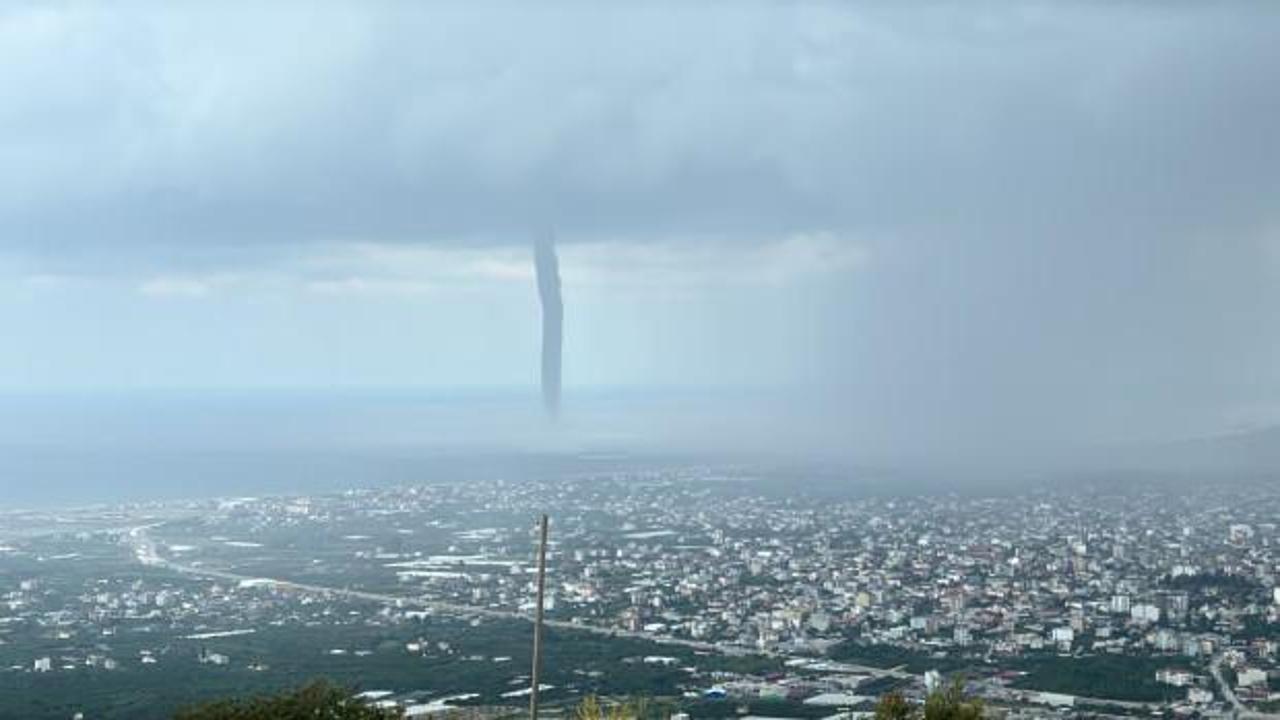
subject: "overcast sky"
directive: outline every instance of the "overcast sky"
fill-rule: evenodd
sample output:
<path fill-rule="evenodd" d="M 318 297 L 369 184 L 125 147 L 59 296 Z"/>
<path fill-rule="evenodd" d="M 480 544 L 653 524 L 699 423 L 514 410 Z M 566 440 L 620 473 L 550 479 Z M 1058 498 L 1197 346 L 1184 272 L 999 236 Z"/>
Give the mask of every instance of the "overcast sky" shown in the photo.
<path fill-rule="evenodd" d="M 1062 446 L 1185 436 L 1280 421 L 1280 5 L 1271 2 L 943 3 L 552 3 L 431 3 L 6 3 L 0 13 L 0 389 L 11 391 L 176 387 L 534 387 L 538 377 L 538 311 L 530 244 L 538 227 L 557 228 L 564 286 L 566 409 L 588 387 L 751 389 L 792 398 L 787 417 L 821 418 L 827 435 L 882 447 Z"/>

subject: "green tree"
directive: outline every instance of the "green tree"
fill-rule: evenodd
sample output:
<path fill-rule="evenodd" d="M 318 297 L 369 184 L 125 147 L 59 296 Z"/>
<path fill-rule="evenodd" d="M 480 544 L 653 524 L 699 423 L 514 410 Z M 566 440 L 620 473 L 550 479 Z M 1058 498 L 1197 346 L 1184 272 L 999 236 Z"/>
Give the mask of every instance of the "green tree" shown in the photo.
<path fill-rule="evenodd" d="M 348 690 L 327 681 L 315 681 L 303 687 L 276 695 L 245 699 L 220 700 L 202 704 L 178 711 L 174 720 L 395 720 L 402 717 L 400 710 L 386 710 L 372 707 L 353 698 Z"/>
<path fill-rule="evenodd" d="M 600 701 L 595 695 L 589 695 L 581 700 L 573 710 L 572 717 L 576 720 L 643 720 L 649 713 L 649 702 L 647 698 L 636 698 L 626 702 L 605 704 Z"/>
<path fill-rule="evenodd" d="M 882 696 L 875 710 L 875 720 L 980 720 L 983 715 L 983 705 L 980 699 L 969 697 L 965 692 L 963 678 L 957 678 L 945 688 L 940 688 L 929 694 L 922 709 L 913 705 L 900 693 L 895 691 Z"/>
<path fill-rule="evenodd" d="M 965 684 L 963 678 L 954 679 L 948 687 L 939 689 L 930 694 L 925 703 L 924 710 L 924 720 L 981 720 L 983 713 L 983 705 L 980 699 L 968 697 L 965 692 Z"/>
<path fill-rule="evenodd" d="M 893 691 L 882 695 L 875 709 L 874 720 L 913 720 L 917 715 L 917 709 L 898 691 Z"/>

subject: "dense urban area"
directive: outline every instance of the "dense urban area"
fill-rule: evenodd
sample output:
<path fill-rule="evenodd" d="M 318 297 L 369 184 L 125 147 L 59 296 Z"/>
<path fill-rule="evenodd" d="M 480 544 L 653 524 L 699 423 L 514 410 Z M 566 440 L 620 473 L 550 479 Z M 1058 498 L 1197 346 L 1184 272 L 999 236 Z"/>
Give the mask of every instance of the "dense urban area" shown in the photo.
<path fill-rule="evenodd" d="M 544 697 L 553 711 L 586 695 L 641 695 L 688 716 L 858 717 L 889 689 L 917 697 L 958 675 L 996 713 L 1012 717 L 1261 715 L 1280 709 L 1280 587 L 1280 489 L 1262 483 L 1181 488 L 1097 483 L 963 494 L 929 491 L 832 492 L 743 470 L 699 466 L 600 473 L 542 481 L 480 481 L 355 490 L 327 495 L 238 498 L 0 514 L 0 717 L 166 718 L 179 705 L 222 694 L 271 690 L 323 675 L 348 685 L 363 698 L 420 717 L 452 710 L 487 717 L 513 711 L 527 700 L 534 575 L 534 518 L 551 515 Z"/>

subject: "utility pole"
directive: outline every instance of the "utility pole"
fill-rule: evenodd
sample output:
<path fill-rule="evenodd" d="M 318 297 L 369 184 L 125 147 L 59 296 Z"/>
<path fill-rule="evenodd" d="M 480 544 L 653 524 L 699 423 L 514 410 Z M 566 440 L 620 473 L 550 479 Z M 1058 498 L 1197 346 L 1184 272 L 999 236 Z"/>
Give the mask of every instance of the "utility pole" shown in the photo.
<path fill-rule="evenodd" d="M 548 517 L 544 513 L 540 517 L 540 539 L 538 551 L 536 606 L 533 641 L 530 704 L 530 720 L 538 720 L 542 634 L 544 614 L 544 601 L 546 558 L 546 550 L 548 534 Z"/>

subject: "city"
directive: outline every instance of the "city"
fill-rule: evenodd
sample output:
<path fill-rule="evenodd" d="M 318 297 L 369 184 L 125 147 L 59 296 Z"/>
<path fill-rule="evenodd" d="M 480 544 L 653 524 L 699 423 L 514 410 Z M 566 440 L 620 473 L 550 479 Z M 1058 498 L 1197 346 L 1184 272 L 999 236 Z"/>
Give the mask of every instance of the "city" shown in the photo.
<path fill-rule="evenodd" d="M 492 481 L 401 486 L 330 494 L 154 503 L 42 517 L 9 517 L 10 525 L 64 523 L 67 532 L 18 534 L 0 549 L 0 686 L 38 696 L 58 687 L 56 675 L 95 676 L 95 693 L 131 687 L 162 668 L 221 686 L 239 674 L 269 684 L 285 663 L 357 681 L 372 700 L 425 716 L 456 704 L 487 713 L 518 706 L 528 670 L 527 620 L 532 610 L 533 516 L 541 510 L 553 517 L 548 569 L 548 700 L 563 703 L 589 692 L 640 693 L 670 699 L 696 716 L 719 704 L 761 703 L 794 716 L 868 712 L 879 694 L 894 688 L 921 695 L 948 677 L 964 677 L 972 690 L 1013 717 L 1084 712 L 1103 715 L 1264 713 L 1280 705 L 1279 637 L 1280 493 L 1262 484 L 1160 492 L 1157 487 L 1025 489 L 990 494 L 780 493 L 779 481 L 736 468 L 694 466 L 531 481 Z M 309 653 L 304 663 L 279 657 L 281 645 Z M 432 662 L 463 669 L 455 673 L 424 670 Z"/>

